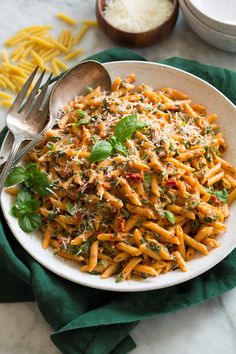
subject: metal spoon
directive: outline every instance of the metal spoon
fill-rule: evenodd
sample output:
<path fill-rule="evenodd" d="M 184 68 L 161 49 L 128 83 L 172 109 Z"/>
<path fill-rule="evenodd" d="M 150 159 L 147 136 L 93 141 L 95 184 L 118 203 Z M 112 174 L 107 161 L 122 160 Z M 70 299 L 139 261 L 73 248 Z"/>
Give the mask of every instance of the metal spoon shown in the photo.
<path fill-rule="evenodd" d="M 20 150 L 15 159 L 14 164 L 18 162 L 41 138 L 45 132 L 53 127 L 62 116 L 61 109 L 77 96 L 86 94 L 89 87 L 94 88 L 100 86 L 102 91 L 111 92 L 111 79 L 109 74 L 103 65 L 95 61 L 89 60 L 78 64 L 66 72 L 55 85 L 52 90 L 50 99 L 49 110 L 50 114 L 48 123 L 40 134 L 37 135 L 33 140 Z M 9 146 L 11 139 L 10 133 L 4 140 L 1 150 L 6 153 L 5 145 Z"/>

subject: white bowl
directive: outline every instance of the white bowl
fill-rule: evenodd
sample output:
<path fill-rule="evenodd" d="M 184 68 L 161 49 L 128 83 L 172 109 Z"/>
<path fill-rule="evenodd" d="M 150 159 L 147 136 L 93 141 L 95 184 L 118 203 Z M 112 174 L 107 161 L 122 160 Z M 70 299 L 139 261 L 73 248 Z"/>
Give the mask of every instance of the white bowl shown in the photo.
<path fill-rule="evenodd" d="M 192 12 L 200 20 L 206 25 L 211 27 L 217 31 L 227 34 L 236 36 L 236 1 L 234 0 L 184 0 Z"/>
<path fill-rule="evenodd" d="M 179 4 L 188 24 L 197 35 L 212 45 L 218 48 L 228 51 L 232 52 L 236 52 L 236 36 L 229 35 L 219 31 L 217 31 L 211 27 L 205 24 L 192 13 L 185 0 L 179 0 Z"/>
<path fill-rule="evenodd" d="M 40 263 L 53 272 L 64 278 L 83 285 L 95 288 L 113 291 L 125 291 L 129 292 L 138 291 L 143 291 L 168 287 L 191 279 L 199 275 L 213 267 L 229 254 L 236 246 L 236 220 L 235 216 L 236 210 L 236 201 L 230 207 L 230 214 L 226 222 L 228 230 L 218 238 L 222 246 L 209 252 L 209 256 L 204 256 L 200 255 L 187 263 L 188 272 L 182 272 L 179 270 L 172 271 L 154 278 L 149 278 L 142 281 L 130 280 L 116 283 L 113 277 L 106 279 L 102 279 L 98 276 L 80 272 L 78 265 L 54 255 L 52 249 L 43 250 L 41 246 L 41 233 L 38 231 L 33 233 L 27 234 L 19 227 L 17 219 L 10 215 L 9 211 L 13 203 L 13 197 L 3 191 L 1 199 L 1 206 L 6 220 L 13 234 L 25 250 Z M 236 166 L 236 142 L 235 138 L 236 124 L 236 107 L 221 93 L 211 85 L 193 75 L 169 66 L 149 62 L 129 61 L 121 61 L 119 62 L 106 63 L 105 66 L 113 79 L 117 76 L 124 78 L 133 72 L 137 75 L 137 84 L 144 82 L 156 89 L 163 87 L 172 87 L 187 93 L 191 97 L 193 102 L 202 104 L 206 106 L 209 114 L 217 113 L 219 117 L 219 122 L 223 136 L 226 137 L 229 148 L 224 158 Z"/>

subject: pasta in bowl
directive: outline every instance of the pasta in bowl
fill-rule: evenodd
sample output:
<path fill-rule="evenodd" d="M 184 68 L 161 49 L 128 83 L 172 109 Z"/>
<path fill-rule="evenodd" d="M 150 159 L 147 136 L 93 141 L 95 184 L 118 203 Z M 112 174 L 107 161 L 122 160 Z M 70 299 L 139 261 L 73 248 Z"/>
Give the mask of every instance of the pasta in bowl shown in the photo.
<path fill-rule="evenodd" d="M 41 196 L 34 194 L 40 205 L 37 211 L 41 216 L 42 248 L 53 247 L 56 255 L 75 262 L 78 271 L 78 263 L 81 271 L 95 275 L 99 282 L 105 282 L 109 276 L 116 287 L 122 287 L 123 281 L 139 283 L 156 281 L 155 288 L 160 279 L 174 273 L 186 272 L 194 258 L 201 259 L 210 257 L 211 249 L 220 246 L 218 235 L 227 229 L 224 221 L 228 216 L 228 203 L 232 202 L 235 196 L 235 168 L 221 157 L 227 147 L 215 121 L 217 117 L 214 113 L 208 115 L 204 105 L 193 103 L 189 94 L 168 86 L 153 89 L 149 84 L 135 83 L 135 74 L 130 74 L 125 78 L 115 77 L 111 93 L 101 92 L 98 87 L 83 97 L 78 97 L 63 108 L 63 117 L 55 128 L 49 131 L 41 142 L 27 157 L 27 165 L 33 163 L 37 169 L 46 174 L 50 183 L 50 194 Z"/>

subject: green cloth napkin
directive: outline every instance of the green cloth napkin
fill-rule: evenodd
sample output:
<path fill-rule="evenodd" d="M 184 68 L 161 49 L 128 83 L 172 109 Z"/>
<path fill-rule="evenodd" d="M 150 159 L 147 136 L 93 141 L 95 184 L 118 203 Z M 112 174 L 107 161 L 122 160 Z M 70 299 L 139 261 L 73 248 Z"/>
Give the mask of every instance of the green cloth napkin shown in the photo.
<path fill-rule="evenodd" d="M 125 354 L 136 346 L 129 333 L 135 326 L 140 320 L 154 317 L 158 315 L 185 308 L 202 302 L 219 295 L 232 288 L 236 285 L 236 250 L 229 255 L 226 259 L 212 269 L 197 278 L 176 286 L 160 290 L 138 293 L 115 293 L 93 289 L 78 285 L 63 279 L 52 273 L 35 261 L 18 243 L 7 226 L 1 214 L 2 225 L 0 225 L 0 301 L 5 302 L 27 301 L 36 300 L 40 310 L 55 331 L 51 337 L 56 346 L 65 354 Z M 236 74 L 226 69 L 204 65 L 197 62 L 178 58 L 172 58 L 161 62 L 188 71 L 204 79 L 219 89 L 236 104 L 234 89 L 236 85 Z M 129 50 L 121 49 L 111 49 L 90 57 L 101 62 L 120 60 L 146 60 L 137 54 Z"/>

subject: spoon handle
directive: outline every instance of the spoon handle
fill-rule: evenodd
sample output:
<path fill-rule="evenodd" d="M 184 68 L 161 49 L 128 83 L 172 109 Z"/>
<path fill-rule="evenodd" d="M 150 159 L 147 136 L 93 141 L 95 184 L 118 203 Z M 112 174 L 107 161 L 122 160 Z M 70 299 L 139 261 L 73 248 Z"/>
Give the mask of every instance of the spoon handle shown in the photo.
<path fill-rule="evenodd" d="M 12 166 L 14 159 L 19 148 L 22 142 L 22 140 L 23 139 L 15 138 L 12 148 L 7 161 L 5 164 L 0 176 L 0 196 L 4 187 L 5 182 L 9 171 Z"/>

